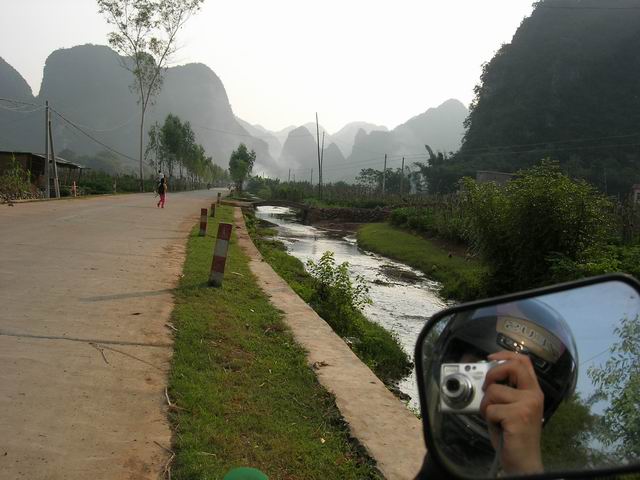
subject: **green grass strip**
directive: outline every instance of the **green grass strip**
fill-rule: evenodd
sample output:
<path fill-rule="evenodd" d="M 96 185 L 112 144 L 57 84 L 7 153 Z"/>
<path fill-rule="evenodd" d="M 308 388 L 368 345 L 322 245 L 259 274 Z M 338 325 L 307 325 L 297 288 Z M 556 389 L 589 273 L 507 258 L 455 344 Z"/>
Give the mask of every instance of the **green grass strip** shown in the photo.
<path fill-rule="evenodd" d="M 441 295 L 446 297 L 464 301 L 483 297 L 482 279 L 485 269 L 479 261 L 454 255 L 449 258 L 449 252 L 428 239 L 392 226 L 386 223 L 375 223 L 365 225 L 359 229 L 357 235 L 358 245 L 364 249 L 372 251 L 407 264 L 421 271 L 430 278 L 442 284 Z"/>
<path fill-rule="evenodd" d="M 217 209 L 215 222 L 210 219 L 208 234 L 203 238 L 197 236 L 198 228 L 194 228 L 189 239 L 184 274 L 176 291 L 176 305 L 171 319 L 177 330 L 169 384 L 169 396 L 178 407 L 169 415 L 175 431 L 174 441 L 175 459 L 172 472 L 175 479 L 220 480 L 232 467 L 249 466 L 261 469 L 272 479 L 349 479 L 380 478 L 371 460 L 349 438 L 348 430 L 335 404 L 334 398 L 319 384 L 313 371 L 307 364 L 304 352 L 295 342 L 282 317 L 259 288 L 248 266 L 248 259 L 239 248 L 234 235 L 230 245 L 223 288 L 207 287 L 217 221 L 232 223 L 232 208 L 224 206 Z"/>

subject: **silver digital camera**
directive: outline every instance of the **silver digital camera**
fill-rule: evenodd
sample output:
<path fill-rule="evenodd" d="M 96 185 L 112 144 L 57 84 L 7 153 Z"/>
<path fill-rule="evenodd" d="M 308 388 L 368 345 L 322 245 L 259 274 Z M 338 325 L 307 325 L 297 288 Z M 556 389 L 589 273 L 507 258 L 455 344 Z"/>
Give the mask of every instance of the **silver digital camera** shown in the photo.
<path fill-rule="evenodd" d="M 480 411 L 480 405 L 484 393 L 482 388 L 487 372 L 496 366 L 504 362 L 479 362 L 477 363 L 453 363 L 441 365 L 440 402 L 441 412 L 446 413 L 469 414 L 478 414 Z"/>

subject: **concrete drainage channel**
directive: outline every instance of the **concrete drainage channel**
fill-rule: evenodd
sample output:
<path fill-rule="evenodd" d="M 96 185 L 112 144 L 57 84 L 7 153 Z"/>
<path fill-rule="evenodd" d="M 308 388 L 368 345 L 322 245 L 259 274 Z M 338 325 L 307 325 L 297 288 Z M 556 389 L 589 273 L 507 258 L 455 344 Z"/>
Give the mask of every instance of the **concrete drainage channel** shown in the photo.
<path fill-rule="evenodd" d="M 337 406 L 348 424 L 352 435 L 362 444 L 376 461 L 380 471 L 388 480 L 403 479 L 413 479 L 419 470 L 426 452 L 423 439 L 421 422 L 394 396 L 366 365 L 362 363 L 346 344 L 312 308 L 307 305 L 271 267 L 261 256 L 248 234 L 240 207 L 235 207 L 234 214 L 238 243 L 250 259 L 250 268 L 262 290 L 269 296 L 273 305 L 283 312 L 285 320 L 291 329 L 297 342 L 307 350 L 307 362 L 313 366 L 321 384 L 335 396 Z M 398 447 L 402 448 L 402 454 L 398 455 Z"/>

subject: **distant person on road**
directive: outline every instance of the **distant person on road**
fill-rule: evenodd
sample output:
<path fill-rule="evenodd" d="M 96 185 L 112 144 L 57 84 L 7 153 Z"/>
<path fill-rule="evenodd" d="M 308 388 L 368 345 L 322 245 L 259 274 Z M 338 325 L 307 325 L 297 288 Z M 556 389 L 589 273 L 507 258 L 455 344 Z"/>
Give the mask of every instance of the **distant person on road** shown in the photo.
<path fill-rule="evenodd" d="M 165 177 L 161 170 L 158 170 L 158 176 L 157 181 L 159 185 Z"/>
<path fill-rule="evenodd" d="M 168 184 L 167 186 L 166 178 L 163 177 L 160 182 L 157 188 L 157 192 L 159 195 L 160 199 L 157 204 L 158 209 L 159 208 L 164 208 L 165 203 L 166 193 L 168 189 Z"/>

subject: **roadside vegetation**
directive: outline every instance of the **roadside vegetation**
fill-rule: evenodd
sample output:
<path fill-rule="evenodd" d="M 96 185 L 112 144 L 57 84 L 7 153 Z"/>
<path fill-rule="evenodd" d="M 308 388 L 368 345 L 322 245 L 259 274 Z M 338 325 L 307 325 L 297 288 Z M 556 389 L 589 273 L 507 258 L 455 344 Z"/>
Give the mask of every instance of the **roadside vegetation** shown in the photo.
<path fill-rule="evenodd" d="M 331 395 L 320 386 L 312 369 L 307 364 L 304 351 L 297 345 L 279 313 L 259 288 L 248 267 L 248 259 L 239 248 L 234 235 L 231 240 L 223 288 L 215 289 L 207 286 L 216 226 L 219 221 L 232 222 L 232 207 L 222 206 L 216 211 L 217 219 L 210 219 L 207 237 L 199 238 L 195 227 L 189 239 L 184 274 L 176 291 L 176 304 L 172 317 L 175 334 L 175 348 L 169 382 L 169 397 L 175 405 L 170 414 L 175 433 L 173 450 L 177 453 L 171 472 L 176 479 L 222 478 L 227 471 L 237 466 L 250 466 L 261 469 L 271 478 L 301 479 L 345 479 L 380 478 L 371 460 L 350 440 L 348 431 Z"/>
<path fill-rule="evenodd" d="M 632 204 L 615 202 L 584 181 L 571 179 L 563 173 L 557 162 L 543 161 L 539 165 L 519 172 L 519 176 L 502 187 L 492 183 L 479 183 L 469 178 L 462 180 L 458 194 L 446 197 L 439 205 L 396 209 L 391 216 L 391 222 L 399 227 L 459 243 L 480 260 L 485 268 L 480 271 L 478 295 L 497 295 L 583 277 L 619 271 L 638 276 L 640 272 L 640 249 L 638 234 L 634 227 L 637 222 L 638 210 Z M 387 239 L 378 238 L 376 242 L 399 243 L 401 237 L 387 232 Z M 437 257 L 425 250 L 422 261 Z"/>
<path fill-rule="evenodd" d="M 640 277 L 640 209 L 629 200 L 607 197 L 586 181 L 569 177 L 557 162 L 545 160 L 533 167 L 521 171 L 503 187 L 492 183 L 479 183 L 469 177 L 461 180 L 455 193 L 436 195 L 390 196 L 371 200 L 366 193 L 350 206 L 362 206 L 371 201 L 370 208 L 382 208 L 388 211 L 389 223 L 364 226 L 358 234 L 359 246 L 411 265 L 443 284 L 442 295 L 458 300 L 470 300 L 610 272 L 624 272 Z M 261 180 L 255 182 L 254 191 L 266 190 L 275 198 L 299 200 L 301 193 L 314 190 L 310 186 Z M 304 201 L 318 207 L 348 201 L 339 199 L 355 193 L 357 185 L 340 192 L 341 185 L 336 184 L 324 189 L 325 200 L 313 198 Z"/>
<path fill-rule="evenodd" d="M 318 263 L 309 263 L 308 268 L 300 261 L 287 253 L 283 243 L 270 238 L 276 232 L 261 225 L 259 220 L 250 213 L 244 213 L 249 233 L 264 258 L 304 301 L 310 305 L 333 329 L 336 333 L 345 339 L 359 358 L 370 367 L 381 380 L 390 386 L 410 373 L 412 366 L 409 358 L 393 335 L 381 326 L 368 320 L 362 312 L 362 307 L 368 302 L 367 289 L 359 278 L 354 281 L 349 278 L 347 264 L 337 265 L 331 253 L 326 253 Z"/>
<path fill-rule="evenodd" d="M 34 194 L 33 188 L 30 181 L 31 175 L 29 171 L 24 169 L 16 159 L 12 157 L 4 171 L 0 176 L 0 200 L 6 201 L 27 198 L 31 198 Z"/>

